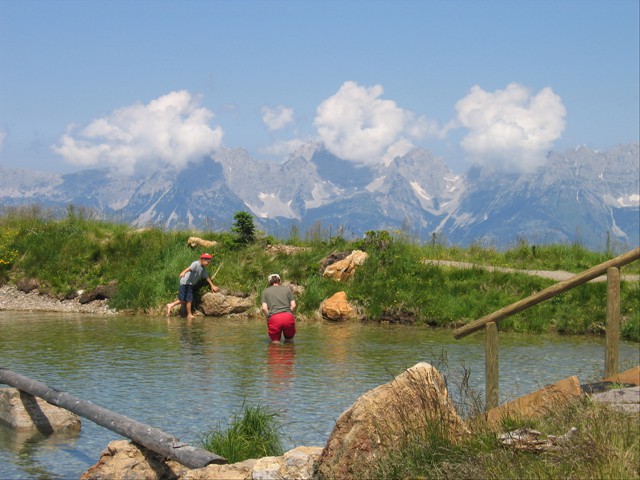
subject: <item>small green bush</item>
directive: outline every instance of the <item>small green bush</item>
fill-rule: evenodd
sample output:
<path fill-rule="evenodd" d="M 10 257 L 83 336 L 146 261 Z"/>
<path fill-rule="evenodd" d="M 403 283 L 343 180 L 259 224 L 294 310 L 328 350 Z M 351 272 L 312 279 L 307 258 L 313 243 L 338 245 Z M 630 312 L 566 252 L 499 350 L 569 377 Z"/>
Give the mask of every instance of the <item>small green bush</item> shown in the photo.
<path fill-rule="evenodd" d="M 280 456 L 284 453 L 281 438 L 281 426 L 278 421 L 278 414 L 273 412 L 267 406 L 251 406 L 243 405 L 242 415 L 234 414 L 229 424 L 225 428 L 220 425 L 203 435 L 201 442 L 203 448 L 225 458 L 231 463 L 235 463 L 249 459 L 255 459 L 270 456 Z"/>

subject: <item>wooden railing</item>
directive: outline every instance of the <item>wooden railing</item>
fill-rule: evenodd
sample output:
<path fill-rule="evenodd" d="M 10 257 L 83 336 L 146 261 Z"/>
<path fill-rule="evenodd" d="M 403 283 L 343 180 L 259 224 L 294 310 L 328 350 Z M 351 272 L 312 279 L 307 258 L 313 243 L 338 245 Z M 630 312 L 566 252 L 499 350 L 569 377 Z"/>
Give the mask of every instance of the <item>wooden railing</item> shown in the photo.
<path fill-rule="evenodd" d="M 498 405 L 499 366 L 498 361 L 498 337 L 497 322 L 594 279 L 606 273 L 607 277 L 607 314 L 606 337 L 605 366 L 605 377 L 616 374 L 618 370 L 619 328 L 620 322 L 620 272 L 619 268 L 640 259 L 640 247 L 636 249 L 603 263 L 563 281 L 557 283 L 539 292 L 483 317 L 453 331 L 455 339 L 459 339 L 484 328 L 486 333 L 485 348 L 485 406 L 487 410 Z"/>

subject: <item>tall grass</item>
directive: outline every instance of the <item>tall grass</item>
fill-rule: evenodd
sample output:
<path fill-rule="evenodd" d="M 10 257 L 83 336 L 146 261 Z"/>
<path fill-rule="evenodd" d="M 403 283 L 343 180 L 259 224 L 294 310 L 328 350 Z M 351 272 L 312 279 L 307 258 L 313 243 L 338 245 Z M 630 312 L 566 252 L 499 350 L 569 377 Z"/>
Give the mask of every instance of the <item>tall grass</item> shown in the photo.
<path fill-rule="evenodd" d="M 433 479 L 501 479 L 522 478 L 611 479 L 640 479 L 640 426 L 635 413 L 626 413 L 613 409 L 608 405 L 584 399 L 561 405 L 554 405 L 539 419 L 525 418 L 507 419 L 497 432 L 489 427 L 481 417 L 469 422 L 472 434 L 455 443 L 439 428 L 428 428 L 423 431 L 404 438 L 397 448 L 380 458 L 372 474 L 375 478 L 384 479 L 426 478 Z M 541 441 L 552 435 L 557 437 L 565 434 L 574 427 L 578 430 L 565 445 L 537 452 L 507 448 L 500 444 L 497 434 L 521 428 L 530 428 L 541 432 Z"/>
<path fill-rule="evenodd" d="M 225 458 L 231 463 L 235 463 L 249 459 L 256 459 L 268 456 L 280 456 L 284 453 L 281 441 L 281 426 L 278 420 L 278 414 L 272 411 L 267 406 L 251 406 L 243 405 L 242 415 L 235 413 L 227 426 L 219 425 L 202 436 L 201 443 L 204 448 Z"/>

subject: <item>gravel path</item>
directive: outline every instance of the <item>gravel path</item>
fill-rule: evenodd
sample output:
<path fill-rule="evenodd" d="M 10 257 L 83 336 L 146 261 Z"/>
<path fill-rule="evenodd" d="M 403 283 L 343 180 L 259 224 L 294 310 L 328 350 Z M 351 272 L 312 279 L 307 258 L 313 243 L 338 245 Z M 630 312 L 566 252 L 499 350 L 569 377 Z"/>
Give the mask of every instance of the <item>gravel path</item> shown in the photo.
<path fill-rule="evenodd" d="M 425 264 L 431 264 L 449 266 L 456 268 L 479 268 L 494 272 L 519 273 L 547 278 L 557 281 L 564 281 L 576 275 L 577 274 L 565 271 L 526 270 L 522 270 L 504 267 L 499 267 L 463 262 L 439 260 L 425 260 Z M 636 281 L 640 280 L 640 275 L 634 274 L 629 274 L 625 275 L 621 275 L 621 280 L 628 281 Z M 607 275 L 602 275 L 590 281 L 593 282 L 601 282 L 607 280 Z"/>

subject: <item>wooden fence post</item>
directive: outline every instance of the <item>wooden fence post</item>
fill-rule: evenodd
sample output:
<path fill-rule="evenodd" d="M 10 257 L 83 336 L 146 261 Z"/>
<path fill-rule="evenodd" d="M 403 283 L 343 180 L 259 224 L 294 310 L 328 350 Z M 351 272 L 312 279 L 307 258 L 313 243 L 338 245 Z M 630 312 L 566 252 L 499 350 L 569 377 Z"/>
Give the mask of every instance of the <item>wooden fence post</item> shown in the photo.
<path fill-rule="evenodd" d="M 499 388 L 499 372 L 498 349 L 498 332 L 496 322 L 490 322 L 486 324 L 485 331 L 486 336 L 485 341 L 485 409 L 488 410 L 498 406 Z"/>
<path fill-rule="evenodd" d="M 612 267 L 607 270 L 607 314 L 606 335 L 605 368 L 605 378 L 614 375 L 618 372 L 619 337 L 620 325 L 620 270 L 616 267 Z"/>

